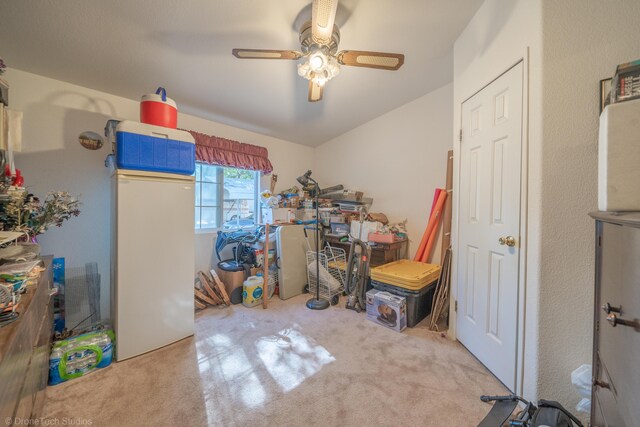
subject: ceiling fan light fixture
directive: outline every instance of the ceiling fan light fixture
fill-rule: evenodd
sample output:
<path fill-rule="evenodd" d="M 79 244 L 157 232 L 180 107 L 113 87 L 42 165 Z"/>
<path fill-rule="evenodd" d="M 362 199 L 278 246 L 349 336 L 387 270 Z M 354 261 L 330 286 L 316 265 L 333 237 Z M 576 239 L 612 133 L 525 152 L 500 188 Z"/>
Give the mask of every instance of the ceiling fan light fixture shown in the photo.
<path fill-rule="evenodd" d="M 323 87 L 329 79 L 327 77 L 325 73 L 315 73 L 311 80 L 312 81 L 317 85 L 321 87 Z"/>
<path fill-rule="evenodd" d="M 341 65 L 394 71 L 398 70 L 404 63 L 404 54 L 354 50 L 347 50 L 337 51 L 340 43 L 340 31 L 335 21 L 339 0 L 312 0 L 312 14 L 311 19 L 303 23 L 299 31 L 300 50 L 241 49 L 237 48 L 232 49 L 232 54 L 238 58 L 245 59 L 281 59 L 298 60 L 297 69 L 298 74 L 309 81 L 308 101 L 313 102 L 321 101 L 323 94 L 323 88 L 326 83 L 340 73 Z"/>
<path fill-rule="evenodd" d="M 322 70 L 327 62 L 326 57 L 321 52 L 317 52 L 309 56 L 309 63 L 310 67 L 313 71 L 318 72 Z"/>
<path fill-rule="evenodd" d="M 340 73 L 340 65 L 335 57 L 328 52 L 325 46 L 313 46 L 309 51 L 309 52 L 301 61 L 298 65 L 298 74 L 308 80 L 312 81 L 319 86 L 324 86 L 326 82 L 330 80 Z"/>

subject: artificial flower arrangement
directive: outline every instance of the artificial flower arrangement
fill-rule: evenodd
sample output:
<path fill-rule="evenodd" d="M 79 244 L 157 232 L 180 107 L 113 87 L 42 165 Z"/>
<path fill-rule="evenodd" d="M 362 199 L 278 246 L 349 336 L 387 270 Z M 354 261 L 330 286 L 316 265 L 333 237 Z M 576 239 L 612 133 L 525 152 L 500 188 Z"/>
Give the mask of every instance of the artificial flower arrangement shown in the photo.
<path fill-rule="evenodd" d="M 0 185 L 0 192 L 4 194 L 0 201 L 0 222 L 2 222 L 4 231 L 16 231 L 23 232 L 31 238 L 44 233 L 47 229 L 54 225 L 60 227 L 67 220 L 80 214 L 80 201 L 66 192 L 49 192 L 43 202 L 35 196 L 22 187 L 5 187 L 3 192 Z"/>

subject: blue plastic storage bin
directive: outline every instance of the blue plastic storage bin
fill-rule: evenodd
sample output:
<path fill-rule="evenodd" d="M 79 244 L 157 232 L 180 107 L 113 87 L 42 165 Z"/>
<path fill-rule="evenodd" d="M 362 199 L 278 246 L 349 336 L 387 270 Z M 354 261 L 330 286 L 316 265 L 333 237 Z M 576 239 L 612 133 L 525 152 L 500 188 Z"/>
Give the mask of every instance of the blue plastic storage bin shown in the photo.
<path fill-rule="evenodd" d="M 195 172 L 195 144 L 192 135 L 188 132 L 164 127 L 151 125 L 130 121 L 121 121 L 116 128 L 116 166 L 122 169 L 139 170 L 190 175 Z"/>

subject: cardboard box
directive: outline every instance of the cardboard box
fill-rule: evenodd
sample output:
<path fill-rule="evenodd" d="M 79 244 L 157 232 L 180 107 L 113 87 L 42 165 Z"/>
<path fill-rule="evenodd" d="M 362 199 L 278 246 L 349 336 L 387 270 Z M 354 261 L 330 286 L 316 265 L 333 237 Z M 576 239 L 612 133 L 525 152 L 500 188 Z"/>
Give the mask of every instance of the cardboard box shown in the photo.
<path fill-rule="evenodd" d="M 295 219 L 295 209 L 289 208 L 262 208 L 262 222 L 265 224 L 284 223 L 288 223 Z"/>
<path fill-rule="evenodd" d="M 368 242 L 370 232 L 371 233 L 375 233 L 381 228 L 382 224 L 378 222 L 368 221 L 364 221 L 362 224 L 362 232 L 360 235 L 360 231 L 361 223 L 358 221 L 352 221 L 350 225 L 351 236 L 355 238 L 360 238 L 360 240 L 364 242 Z"/>
<path fill-rule="evenodd" d="M 387 244 L 393 243 L 399 240 L 396 234 L 390 233 L 382 234 L 384 233 L 369 233 L 368 238 L 369 242 L 382 243 L 389 243 Z"/>
<path fill-rule="evenodd" d="M 331 214 L 330 217 L 330 223 L 345 223 L 345 219 L 344 215 L 340 214 Z"/>
<path fill-rule="evenodd" d="M 382 292 L 382 290 L 372 289 L 366 292 L 366 313 L 367 319 L 375 322 L 378 314 L 374 305 L 374 298 L 377 293 Z"/>
<path fill-rule="evenodd" d="M 316 210 L 314 209 L 301 208 L 297 209 L 295 215 L 296 219 L 300 220 L 301 221 L 308 221 L 315 220 L 316 218 Z"/>
<path fill-rule="evenodd" d="M 245 271 L 240 271 L 232 272 L 223 270 L 219 268 L 215 268 L 219 277 L 225 287 L 225 289 L 230 298 L 232 304 L 238 304 L 242 303 L 243 284 L 245 280 Z M 256 268 L 251 268 L 251 275 L 255 275 L 261 270 Z"/>
<path fill-rule="evenodd" d="M 282 203 L 282 207 L 288 208 L 292 208 L 296 209 L 298 208 L 300 204 L 300 200 L 299 196 L 295 195 L 297 196 L 286 197 L 281 203 Z"/>
<path fill-rule="evenodd" d="M 407 324 L 406 311 L 406 298 L 397 296 L 383 291 L 377 291 L 373 296 L 372 304 L 369 304 L 369 296 L 372 291 L 368 291 L 366 300 L 367 304 L 367 319 L 393 330 L 400 332 L 406 328 Z"/>

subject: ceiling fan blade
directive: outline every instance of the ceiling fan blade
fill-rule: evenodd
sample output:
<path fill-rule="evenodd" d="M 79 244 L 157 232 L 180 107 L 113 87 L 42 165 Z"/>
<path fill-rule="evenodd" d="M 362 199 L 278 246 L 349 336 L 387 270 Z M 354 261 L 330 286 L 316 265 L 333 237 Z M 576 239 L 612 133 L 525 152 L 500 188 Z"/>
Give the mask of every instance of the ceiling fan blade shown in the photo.
<path fill-rule="evenodd" d="M 309 82 L 309 86 L 308 101 L 311 102 L 316 102 L 321 100 L 322 99 L 323 91 L 323 86 L 318 85 L 314 83 L 314 82 L 310 80 Z"/>
<path fill-rule="evenodd" d="M 397 70 L 404 64 L 404 54 L 399 54 L 378 52 L 346 50 L 340 52 L 336 55 L 338 62 L 343 65 L 390 70 Z"/>
<path fill-rule="evenodd" d="M 294 60 L 298 59 L 302 57 L 302 53 L 297 51 L 289 50 L 277 50 L 255 49 L 242 49 L 234 48 L 231 53 L 236 57 L 242 59 L 289 59 Z"/>
<path fill-rule="evenodd" d="M 331 41 L 335 19 L 338 4 L 338 0 L 313 0 L 312 7 L 312 36 L 315 42 L 322 44 L 326 44 Z"/>

